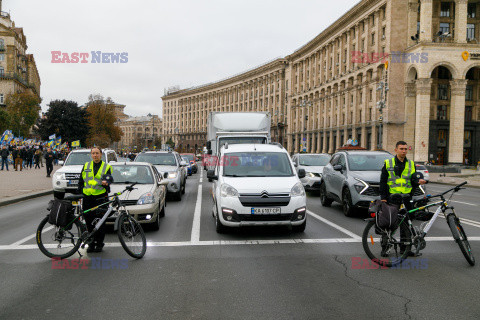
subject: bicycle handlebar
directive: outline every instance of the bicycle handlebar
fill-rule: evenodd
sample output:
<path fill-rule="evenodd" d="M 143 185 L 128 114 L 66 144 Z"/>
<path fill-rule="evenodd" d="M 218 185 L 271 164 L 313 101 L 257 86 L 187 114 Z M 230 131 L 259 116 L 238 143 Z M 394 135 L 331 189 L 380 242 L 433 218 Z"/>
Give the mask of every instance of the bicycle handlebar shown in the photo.
<path fill-rule="evenodd" d="M 442 197 L 446 194 L 452 191 L 457 192 L 462 189 L 461 187 L 467 184 L 468 182 L 466 181 L 462 183 L 440 194 L 439 194 L 432 196 L 431 195 L 426 197 L 428 199 L 436 198 L 437 197 Z"/>

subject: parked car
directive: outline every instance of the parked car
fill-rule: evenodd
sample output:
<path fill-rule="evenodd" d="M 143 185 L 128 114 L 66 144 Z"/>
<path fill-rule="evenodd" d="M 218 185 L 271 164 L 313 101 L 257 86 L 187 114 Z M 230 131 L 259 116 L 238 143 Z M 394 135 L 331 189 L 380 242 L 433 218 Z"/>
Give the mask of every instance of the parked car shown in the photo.
<path fill-rule="evenodd" d="M 186 162 L 187 164 L 186 168 L 187 170 L 187 176 L 191 176 L 192 174 L 192 165 L 189 160 L 186 156 L 181 155 L 182 160 Z"/>
<path fill-rule="evenodd" d="M 187 164 L 188 162 L 191 166 L 193 175 L 194 174 L 197 173 L 198 169 L 197 160 L 196 156 L 192 153 L 183 153 L 181 154 L 182 158 L 184 155 L 187 159 Z"/>
<path fill-rule="evenodd" d="M 111 193 L 119 192 L 125 189 L 125 187 L 133 183 L 138 183 L 133 187 L 135 188 L 131 193 L 126 192 L 120 196 L 120 200 L 125 204 L 127 209 L 139 223 L 149 224 L 153 230 L 158 230 L 160 226 L 160 218 L 165 217 L 165 208 L 166 186 L 169 182 L 149 163 L 135 162 L 119 162 L 112 164 L 112 174 L 114 182 L 110 185 Z"/>
<path fill-rule="evenodd" d="M 324 166 L 327 165 L 331 158 L 330 154 L 302 154 L 298 153 L 293 155 L 292 160 L 297 170 L 304 169 L 306 173 L 305 177 L 301 179 L 303 185 L 306 191 L 319 191 L 322 177 L 323 171 Z"/>
<path fill-rule="evenodd" d="M 320 198 L 323 206 L 330 206 L 334 200 L 342 204 L 345 216 L 353 216 L 357 208 L 368 208 L 370 202 L 380 198 L 380 192 L 379 188 L 381 172 L 385 160 L 393 157 L 390 153 L 379 151 L 341 151 L 334 154 L 328 164 L 324 167 L 321 185 L 320 186 Z M 414 198 L 423 197 L 425 192 L 421 185 L 414 192 Z"/>
<path fill-rule="evenodd" d="M 415 166 L 417 171 L 422 173 L 424 177 L 424 180 L 429 181 L 429 172 L 427 168 L 423 165 L 417 164 Z"/>
<path fill-rule="evenodd" d="M 85 163 L 92 161 L 91 155 L 91 149 L 78 149 L 76 150 L 72 150 L 65 161 L 62 167 L 55 171 L 52 178 L 52 184 L 55 198 L 62 199 L 66 193 L 76 193 L 81 172 Z M 102 160 L 108 163 L 112 163 L 117 161 L 117 156 L 114 150 L 106 149 L 102 149 Z"/>
<path fill-rule="evenodd" d="M 223 161 L 212 170 L 207 171 L 207 176 L 213 180 L 212 194 L 213 198 L 213 216 L 215 217 L 216 229 L 218 233 L 223 233 L 230 227 L 281 225 L 291 226 L 293 231 L 304 232 L 306 225 L 306 196 L 304 188 L 300 180 L 306 174 L 302 168 L 297 173 L 287 152 L 282 146 L 269 144 L 240 144 L 228 145 L 221 147 L 220 156 Z"/>
<path fill-rule="evenodd" d="M 146 151 L 148 152 L 143 152 L 137 155 L 134 162 L 146 162 L 152 164 L 161 173 L 162 177 L 166 171 L 168 174 L 167 179 L 169 182 L 167 186 L 167 194 L 171 194 L 176 200 L 180 201 L 182 196 L 185 192 L 185 187 L 187 175 L 186 169 L 187 163 L 183 161 L 178 153 L 174 151 Z"/>

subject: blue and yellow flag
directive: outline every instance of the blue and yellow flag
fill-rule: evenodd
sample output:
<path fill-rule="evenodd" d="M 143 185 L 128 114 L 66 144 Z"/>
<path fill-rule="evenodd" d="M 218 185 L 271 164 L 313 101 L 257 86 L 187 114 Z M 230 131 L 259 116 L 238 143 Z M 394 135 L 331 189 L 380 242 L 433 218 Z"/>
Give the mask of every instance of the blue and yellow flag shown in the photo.
<path fill-rule="evenodd" d="M 74 141 L 72 141 L 71 144 L 72 147 L 80 147 L 80 141 L 78 140 Z"/>

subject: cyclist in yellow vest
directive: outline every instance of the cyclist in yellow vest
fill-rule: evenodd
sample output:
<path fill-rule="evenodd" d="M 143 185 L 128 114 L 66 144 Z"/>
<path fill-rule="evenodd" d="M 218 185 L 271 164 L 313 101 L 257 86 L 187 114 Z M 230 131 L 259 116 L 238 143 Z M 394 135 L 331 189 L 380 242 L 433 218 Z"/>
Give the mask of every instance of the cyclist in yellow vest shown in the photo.
<path fill-rule="evenodd" d="M 407 159 L 408 146 L 405 141 L 397 141 L 395 149 L 396 156 L 386 160 L 382 169 L 380 181 L 380 192 L 381 200 L 385 202 L 390 202 L 390 196 L 393 194 L 409 194 L 412 198 L 415 188 L 419 185 L 423 185 L 428 182 L 425 180 L 416 178 L 414 174 L 416 170 L 414 161 Z M 408 210 L 412 209 L 409 201 L 405 201 L 405 205 Z M 404 237 L 404 233 L 403 229 L 400 229 L 400 233 L 402 238 Z M 409 251 L 409 255 L 413 255 L 413 253 Z M 405 248 L 400 248 L 401 252 Z"/>
<path fill-rule="evenodd" d="M 108 194 L 110 191 L 107 181 L 102 179 L 106 174 L 112 174 L 111 166 L 103 161 L 102 160 L 102 148 L 94 146 L 91 150 L 92 161 L 85 163 L 80 176 L 78 188 L 78 192 L 84 194 L 83 203 L 83 210 L 87 210 L 107 201 Z M 96 233 L 95 232 L 93 243 L 88 247 L 87 252 L 101 252 L 104 245 L 105 231 L 105 225 L 104 223 Z M 95 210 L 84 215 L 87 225 L 88 231 L 92 232 L 96 223 L 95 219 L 103 217 L 104 211 Z"/>

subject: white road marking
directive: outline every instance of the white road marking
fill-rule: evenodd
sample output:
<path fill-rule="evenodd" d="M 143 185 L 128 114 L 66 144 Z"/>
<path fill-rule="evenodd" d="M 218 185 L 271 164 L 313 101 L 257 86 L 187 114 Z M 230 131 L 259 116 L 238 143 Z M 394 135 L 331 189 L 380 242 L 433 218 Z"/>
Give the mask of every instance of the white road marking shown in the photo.
<path fill-rule="evenodd" d="M 263 245 L 286 244 L 321 244 L 344 243 L 361 243 L 361 239 L 347 238 L 332 238 L 330 239 L 290 239 L 268 240 L 254 240 L 232 241 L 203 241 L 193 242 L 189 241 L 179 242 L 147 242 L 147 247 L 183 247 L 206 246 L 224 246 L 247 245 Z M 35 244 L 31 245 L 19 245 L 15 246 L 9 245 L 0 245 L 0 251 L 5 250 L 33 250 L 38 249 L 38 245 Z M 436 242 L 447 241 L 453 241 L 453 236 L 445 236 L 443 237 L 426 237 L 426 241 L 432 241 Z M 114 243 L 106 243 L 105 247 L 121 247 L 120 243 L 116 242 Z M 468 241 L 480 241 L 480 237 L 468 237 Z M 50 244 L 45 247 L 49 248 L 55 246 L 55 244 Z"/>
<path fill-rule="evenodd" d="M 473 206 L 478 206 L 478 204 L 476 204 L 465 202 L 455 200 L 451 200 L 451 202 L 459 203 L 468 205 Z"/>
<path fill-rule="evenodd" d="M 361 239 L 361 237 L 346 229 L 328 220 L 309 210 L 307 210 L 307 213 L 311 216 L 320 221 L 325 223 L 338 230 L 346 234 L 355 239 Z"/>
<path fill-rule="evenodd" d="M 18 246 L 27 241 L 31 239 L 35 238 L 36 234 L 35 232 L 35 234 L 28 236 L 10 245 L 13 246 Z M 52 229 L 53 229 L 54 226 L 52 225 L 48 227 L 43 229 L 42 233 L 46 232 Z"/>
<path fill-rule="evenodd" d="M 202 169 L 200 172 L 200 176 L 198 190 L 196 203 L 195 208 L 193 221 L 191 235 L 191 241 L 192 243 L 196 243 L 200 241 L 200 221 L 201 215 L 202 193 L 203 171 Z"/>
<path fill-rule="evenodd" d="M 464 224 L 472 226 L 479 228 L 480 228 L 480 222 L 463 218 L 460 218 L 461 223 Z M 445 217 L 441 215 L 438 216 L 444 219 L 445 219 Z"/>

